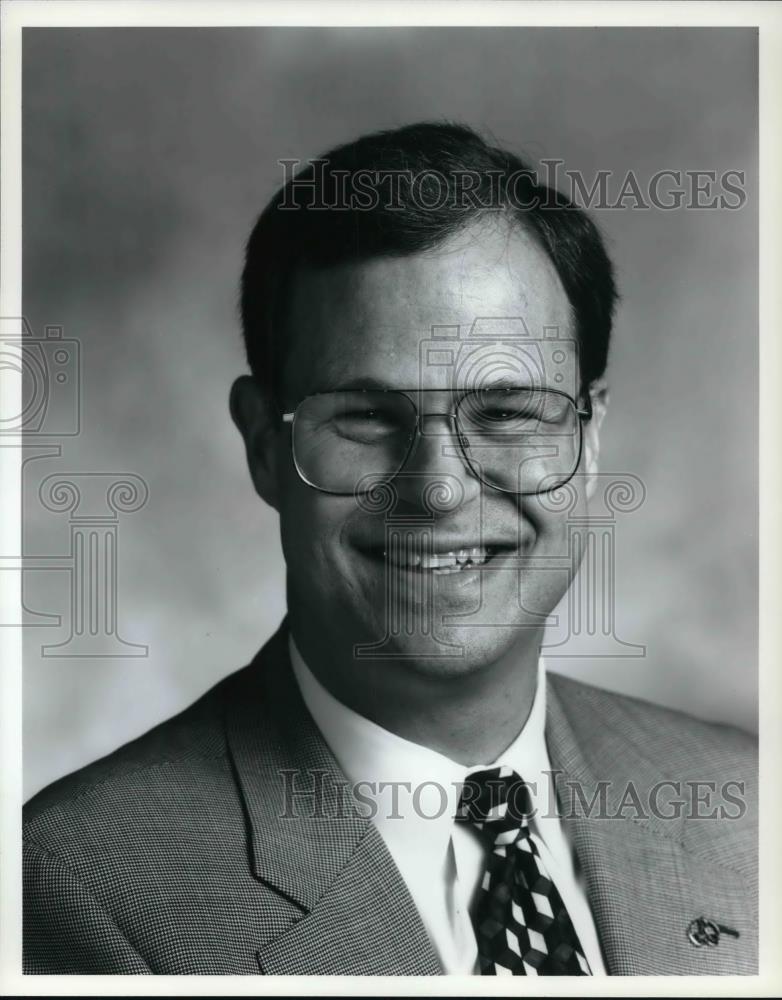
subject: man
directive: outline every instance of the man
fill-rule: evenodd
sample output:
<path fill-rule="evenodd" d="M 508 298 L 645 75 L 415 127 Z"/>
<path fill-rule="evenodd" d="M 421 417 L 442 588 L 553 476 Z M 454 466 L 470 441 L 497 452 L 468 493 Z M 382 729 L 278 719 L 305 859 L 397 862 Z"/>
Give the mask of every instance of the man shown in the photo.
<path fill-rule="evenodd" d="M 28 972 L 152 973 L 597 975 L 753 973 L 756 969 L 755 763 L 749 736 L 548 673 L 540 652 L 546 618 L 568 588 L 573 570 L 571 525 L 587 521 L 598 473 L 599 435 L 608 400 L 604 375 L 616 293 L 610 261 L 593 223 L 511 156 L 462 126 L 423 124 L 369 136 L 333 151 L 288 181 L 260 217 L 248 244 L 242 284 L 242 320 L 252 375 L 237 379 L 230 398 L 256 491 L 278 511 L 287 570 L 288 617 L 250 665 L 230 675 L 183 712 L 96 763 L 48 787 L 27 804 L 25 820 L 25 964 Z"/>

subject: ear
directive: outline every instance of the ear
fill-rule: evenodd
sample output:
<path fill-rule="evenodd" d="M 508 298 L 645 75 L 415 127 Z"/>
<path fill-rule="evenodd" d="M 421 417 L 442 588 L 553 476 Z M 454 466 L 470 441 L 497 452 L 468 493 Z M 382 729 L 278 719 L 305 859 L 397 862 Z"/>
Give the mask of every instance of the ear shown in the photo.
<path fill-rule="evenodd" d="M 266 394 L 253 376 L 242 375 L 233 383 L 230 394 L 230 412 L 233 420 L 244 440 L 248 465 L 256 491 L 263 500 L 275 509 L 279 509 L 279 488 L 276 457 L 279 440 L 279 418 Z"/>
<path fill-rule="evenodd" d="M 592 417 L 584 426 L 584 470 L 586 474 L 586 489 L 587 499 L 591 498 L 595 491 L 597 483 L 597 475 L 599 470 L 600 432 L 603 421 L 605 417 L 609 401 L 609 392 L 605 380 L 601 378 L 593 382 L 588 389 L 592 406 Z"/>

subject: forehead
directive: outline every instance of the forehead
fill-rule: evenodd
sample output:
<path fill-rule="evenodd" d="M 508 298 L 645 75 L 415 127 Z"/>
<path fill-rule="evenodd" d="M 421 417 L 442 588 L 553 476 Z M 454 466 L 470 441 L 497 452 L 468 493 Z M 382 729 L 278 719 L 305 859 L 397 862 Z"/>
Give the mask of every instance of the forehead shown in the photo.
<path fill-rule="evenodd" d="M 283 334 L 286 390 L 296 397 L 359 383 L 376 383 L 388 386 L 442 388 L 450 385 L 518 376 L 518 381 L 527 382 L 531 364 L 536 372 L 556 366 L 560 388 L 571 389 L 577 364 L 570 304 L 553 264 L 531 235 L 504 223 L 469 227 L 433 250 L 404 257 L 383 257 L 321 269 L 300 269 L 291 282 Z"/>

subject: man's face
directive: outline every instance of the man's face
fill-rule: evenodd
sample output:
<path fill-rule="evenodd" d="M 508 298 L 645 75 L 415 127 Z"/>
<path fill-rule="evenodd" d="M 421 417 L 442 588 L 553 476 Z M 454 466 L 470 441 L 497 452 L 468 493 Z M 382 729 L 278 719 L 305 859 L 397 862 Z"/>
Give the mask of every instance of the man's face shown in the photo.
<path fill-rule="evenodd" d="M 500 491 L 482 482 L 464 462 L 447 416 L 427 417 L 429 433 L 418 437 L 390 502 L 376 506 L 355 496 L 324 493 L 302 482 L 292 459 L 290 423 L 265 438 L 261 492 L 278 508 L 288 576 L 288 598 L 292 621 L 344 664 L 349 657 L 362 666 L 354 646 L 377 644 L 373 658 L 382 653 L 398 669 L 434 674 L 475 672 L 506 654 L 515 643 L 540 642 L 540 627 L 570 583 L 566 504 L 558 506 L 541 497 Z M 369 384 L 390 388 L 440 390 L 411 395 L 429 413 L 448 413 L 461 389 L 485 388 L 497 382 L 534 382 L 574 393 L 577 364 L 570 304 L 551 262 L 528 234 L 502 225 L 474 226 L 432 251 L 407 257 L 375 259 L 326 269 L 300 270 L 291 283 L 282 339 L 286 350 L 284 405 L 288 411 L 310 394 Z M 446 326 L 465 363 L 446 367 L 426 364 L 426 344 Z M 597 400 L 597 418 L 586 424 L 580 471 L 594 467 L 602 402 Z M 426 487 L 445 482 L 451 499 L 432 511 Z M 557 364 L 533 345 L 558 330 Z M 471 340 L 483 320 L 489 320 L 493 333 L 485 343 Z M 473 561 L 461 568 L 451 565 L 447 553 L 473 553 Z M 402 558 L 392 537 L 402 524 L 407 556 Z M 432 551 L 442 557 L 417 561 L 409 553 Z M 522 318 L 531 344 L 518 340 Z"/>

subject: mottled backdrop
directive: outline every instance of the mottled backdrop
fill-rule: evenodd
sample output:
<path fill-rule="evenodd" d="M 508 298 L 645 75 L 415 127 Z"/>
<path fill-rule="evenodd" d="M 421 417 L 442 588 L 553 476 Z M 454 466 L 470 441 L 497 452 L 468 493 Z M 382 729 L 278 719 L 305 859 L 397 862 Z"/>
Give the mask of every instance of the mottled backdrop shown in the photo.
<path fill-rule="evenodd" d="M 589 179 L 604 168 L 620 179 L 632 169 L 645 182 L 658 170 L 744 170 L 749 201 L 742 210 L 608 210 L 595 212 L 618 263 L 621 300 L 610 372 L 612 399 L 603 442 L 603 468 L 638 476 L 648 492 L 641 509 L 616 521 L 616 632 L 624 641 L 648 647 L 642 658 L 548 658 L 551 668 L 701 715 L 755 729 L 757 700 L 757 460 L 756 37 L 754 31 L 727 29 L 26 29 L 24 40 L 24 309 L 37 336 L 52 324 L 81 344 L 81 431 L 76 437 L 40 437 L 39 456 L 25 468 L 25 547 L 37 560 L 24 581 L 30 612 L 62 616 L 60 627 L 30 617 L 25 662 L 26 793 L 133 737 L 183 706 L 249 659 L 284 614 L 284 572 L 274 515 L 255 498 L 226 405 L 230 381 L 244 368 L 235 303 L 243 243 L 258 212 L 282 177 L 277 158 L 305 158 L 366 131 L 424 118 L 460 119 L 483 128 L 530 159 L 557 157 Z M 104 555 L 107 535 L 117 532 L 118 638 L 149 647 L 144 658 L 42 656 L 42 648 L 69 639 L 72 529 Z M 74 512 L 45 509 L 39 488 L 48 475 L 98 472 L 139 475 L 149 488 L 147 504 L 110 522 L 70 523 L 75 516 L 95 517 L 100 497 Z"/>

